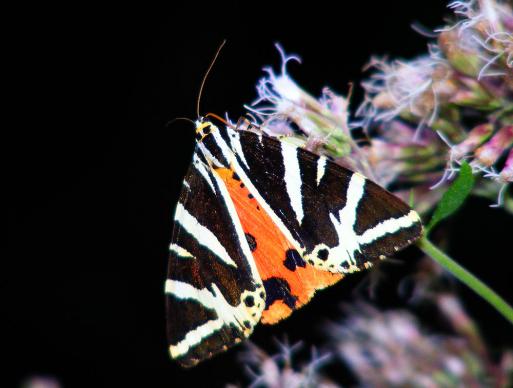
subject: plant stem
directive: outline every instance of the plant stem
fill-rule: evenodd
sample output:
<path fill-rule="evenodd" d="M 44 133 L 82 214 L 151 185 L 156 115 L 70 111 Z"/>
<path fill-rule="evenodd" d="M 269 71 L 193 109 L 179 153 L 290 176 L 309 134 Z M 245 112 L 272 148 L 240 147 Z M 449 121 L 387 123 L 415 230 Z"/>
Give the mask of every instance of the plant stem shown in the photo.
<path fill-rule="evenodd" d="M 506 318 L 509 322 L 513 324 L 513 308 L 503 299 L 485 284 L 471 273 L 464 268 L 430 242 L 426 237 L 422 237 L 418 242 L 417 245 L 421 250 L 436 261 L 455 276 L 459 280 L 470 288 L 484 299 Z"/>

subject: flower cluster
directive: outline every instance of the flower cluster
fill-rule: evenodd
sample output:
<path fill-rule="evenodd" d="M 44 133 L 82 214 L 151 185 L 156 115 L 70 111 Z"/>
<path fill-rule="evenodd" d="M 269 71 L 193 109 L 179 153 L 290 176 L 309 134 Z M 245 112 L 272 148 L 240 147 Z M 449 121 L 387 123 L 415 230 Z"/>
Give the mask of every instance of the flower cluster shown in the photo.
<path fill-rule="evenodd" d="M 312 349 L 311 361 L 299 367 L 293 359 L 297 351 L 303 346 L 300 342 L 290 346 L 287 339 L 283 343 L 278 341 L 276 343 L 280 350 L 278 354 L 270 356 L 251 342 L 247 342 L 247 351 L 242 354 L 241 360 L 246 366 L 248 373 L 252 380 L 250 387 L 291 388 L 311 387 L 328 388 L 339 387 L 320 373 L 320 368 L 330 359 L 330 355 L 326 354 L 319 356 L 316 351 Z"/>
<path fill-rule="evenodd" d="M 267 133 L 302 146 L 314 152 L 330 155 L 341 165 L 359 171 L 404 199 L 414 190 L 417 210 L 421 212 L 429 210 L 438 200 L 442 190 L 432 190 L 446 184 L 455 174 L 464 160 L 470 162 L 474 172 L 481 177 L 475 193 L 494 198 L 502 206 L 506 187 L 512 181 L 513 147 L 513 10 L 507 5 L 492 0 L 451 2 L 456 18 L 455 24 L 438 30 L 438 42 L 429 45 L 428 54 L 406 61 L 373 58 L 368 67 L 374 71 L 362 84 L 365 94 L 364 101 L 352 116 L 348 109 L 349 100 L 326 88 L 318 100 L 297 85 L 287 73 L 286 64 L 292 60 L 299 61 L 298 56 L 287 56 L 281 47 L 277 46 L 282 58 L 281 72 L 276 73 L 270 68 L 265 69 L 267 75 L 257 84 L 258 98 L 247 108 L 254 120 Z M 513 210 L 511 198 L 506 204 L 509 210 Z"/>
<path fill-rule="evenodd" d="M 502 204 L 506 185 L 513 181 L 511 170 L 513 155 L 511 149 L 513 142 L 513 10 L 507 5 L 492 0 L 472 1 L 456 1 L 450 4 L 456 15 L 456 24 L 439 29 L 438 42 L 429 46 L 429 54 L 408 62 L 402 61 L 386 61 L 374 59 L 371 64 L 375 71 L 363 85 L 366 92 L 366 99 L 356 114 L 362 118 L 362 124 L 367 128 L 374 126 L 376 131 L 386 136 L 390 123 L 401 122 L 415 129 L 415 138 L 424 131 L 436 132 L 448 147 L 445 170 L 435 187 L 443 184 L 454 175 L 463 160 L 470 161 L 475 173 L 499 183 L 495 185 L 482 185 L 487 189 L 479 191 L 491 197 L 498 196 L 498 205 Z"/>
<path fill-rule="evenodd" d="M 436 333 L 431 334 L 424 329 L 415 316 L 406 310 L 380 311 L 368 304 L 363 303 L 352 307 L 350 317 L 340 324 L 333 325 L 330 331 L 337 348 L 338 354 L 356 376 L 363 386 L 407 386 L 424 387 L 447 386 L 508 386 L 508 376 L 513 368 L 513 354 L 505 352 L 499 366 L 495 365 L 490 361 L 480 337 L 472 321 L 466 314 L 459 303 L 458 299 L 451 294 L 439 294 L 437 298 L 437 306 L 441 314 L 451 325 L 456 335 Z"/>
<path fill-rule="evenodd" d="M 348 120 L 348 100 L 336 95 L 327 88 L 323 92 L 323 96 L 318 100 L 299 87 L 288 74 L 286 70 L 287 63 L 292 60 L 299 61 L 298 56 L 287 56 L 279 45 L 276 45 L 282 59 L 281 73 L 277 74 L 270 68 L 264 68 L 267 76 L 261 79 L 257 86 L 258 98 L 250 105 L 246 107 L 250 113 L 256 116 L 255 121 L 268 135 L 279 136 L 283 139 L 305 147 L 314 152 L 327 154 L 345 161 L 351 165 L 352 160 L 348 158 L 352 151 L 353 146 L 357 148 L 351 137 Z M 361 166 L 352 166 L 360 168 L 366 168 Z"/>

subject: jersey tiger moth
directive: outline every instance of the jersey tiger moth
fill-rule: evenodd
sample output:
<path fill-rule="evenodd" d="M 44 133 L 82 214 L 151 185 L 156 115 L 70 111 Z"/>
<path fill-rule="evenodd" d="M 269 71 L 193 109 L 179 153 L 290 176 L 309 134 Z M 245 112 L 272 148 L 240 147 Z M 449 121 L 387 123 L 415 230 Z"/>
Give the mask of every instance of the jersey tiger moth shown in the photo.
<path fill-rule="evenodd" d="M 335 283 L 348 274 L 369 267 L 377 260 L 382 259 L 409 245 L 421 236 L 422 226 L 417 213 L 395 196 L 362 175 L 339 166 L 327 158 L 262 133 L 229 126 L 219 127 L 204 119 L 196 121 L 196 145 L 192 161 L 185 178 L 175 213 L 172 240 L 170 246 L 168 277 L 165 286 L 167 309 L 167 327 L 170 355 L 183 366 L 189 367 L 242 341 L 250 335 L 257 323 L 273 324 L 285 318 L 310 300 L 316 291 Z"/>

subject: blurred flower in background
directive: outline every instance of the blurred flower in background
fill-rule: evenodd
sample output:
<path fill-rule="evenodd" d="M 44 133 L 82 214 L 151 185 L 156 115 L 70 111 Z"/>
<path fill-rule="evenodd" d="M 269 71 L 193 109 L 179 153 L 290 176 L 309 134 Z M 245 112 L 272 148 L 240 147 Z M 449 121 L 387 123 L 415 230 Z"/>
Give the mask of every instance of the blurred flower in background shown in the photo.
<path fill-rule="evenodd" d="M 437 295 L 436 304 L 440 313 L 439 318 L 445 318 L 452 326 L 454 333 L 450 334 L 427 331 L 413 314 L 406 310 L 397 309 L 386 311 L 380 311 L 366 303 L 355 304 L 347 310 L 349 317 L 338 324 L 334 324 L 329 330 L 340 357 L 349 367 L 363 386 L 439 387 L 444 386 L 457 386 L 476 387 L 489 386 L 508 387 L 512 382 L 510 378 L 513 368 L 513 353 L 506 351 L 497 365 L 492 362 L 486 352 L 482 341 L 471 319 L 466 314 L 455 296 L 449 293 Z"/>
<path fill-rule="evenodd" d="M 399 289 L 401 293 L 405 293 L 402 286 L 407 282 L 413 285 L 404 307 L 400 309 L 380 310 L 363 301 L 344 307 L 346 317 L 337 322 L 330 324 L 329 333 L 339 356 L 355 375 L 360 383 L 365 386 L 403 386 L 424 387 L 457 386 L 480 387 L 485 386 L 508 387 L 513 383 L 513 352 L 506 350 L 497 358 L 493 359 L 473 320 L 465 311 L 458 297 L 453 291 L 449 280 L 434 261 L 426 257 L 420 261 L 416 271 L 408 278 L 404 278 Z M 413 313 L 419 310 L 429 311 L 431 316 L 430 322 L 439 322 L 437 329 L 426 327 Z"/>
<path fill-rule="evenodd" d="M 310 360 L 300 365 L 294 360 L 296 352 L 302 348 L 302 343 L 297 343 L 291 346 L 286 339 L 283 343 L 278 341 L 276 343 L 281 352 L 271 356 L 251 342 L 247 342 L 246 347 L 246 352 L 242 353 L 241 362 L 245 364 L 249 375 L 252 379 L 250 387 L 291 388 L 315 387 L 324 388 L 333 388 L 338 386 L 320 372 L 321 367 L 331 359 L 330 354 L 318 355 L 315 349 L 312 349 Z"/>
<path fill-rule="evenodd" d="M 21 384 L 21 388 L 60 388 L 62 387 L 58 380 L 53 377 L 47 376 L 33 376 L 24 380 Z"/>

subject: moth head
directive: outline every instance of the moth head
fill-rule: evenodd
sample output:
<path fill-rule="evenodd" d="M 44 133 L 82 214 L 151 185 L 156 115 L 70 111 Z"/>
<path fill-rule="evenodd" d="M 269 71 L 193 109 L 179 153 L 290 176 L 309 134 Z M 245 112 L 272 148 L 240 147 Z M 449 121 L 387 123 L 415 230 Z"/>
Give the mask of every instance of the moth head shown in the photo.
<path fill-rule="evenodd" d="M 210 121 L 198 120 L 196 123 L 196 140 L 199 142 L 203 141 L 204 139 L 212 133 L 217 130 L 217 127 L 211 122 Z"/>

